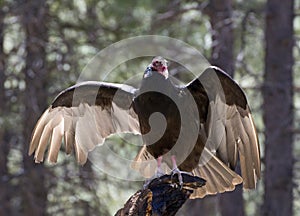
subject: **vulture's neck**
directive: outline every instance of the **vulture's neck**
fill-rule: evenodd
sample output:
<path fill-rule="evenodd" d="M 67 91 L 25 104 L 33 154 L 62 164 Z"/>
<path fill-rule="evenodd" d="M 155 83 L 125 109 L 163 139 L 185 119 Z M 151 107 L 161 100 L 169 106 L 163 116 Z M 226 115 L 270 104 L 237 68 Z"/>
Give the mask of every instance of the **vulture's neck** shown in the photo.
<path fill-rule="evenodd" d="M 151 77 L 143 78 L 140 89 L 141 94 L 142 93 L 152 91 L 156 91 L 164 93 L 167 93 L 171 91 L 174 91 L 176 87 L 173 84 L 170 80 L 169 78 L 166 78 L 162 75 L 158 73 L 153 73 L 153 74 Z"/>

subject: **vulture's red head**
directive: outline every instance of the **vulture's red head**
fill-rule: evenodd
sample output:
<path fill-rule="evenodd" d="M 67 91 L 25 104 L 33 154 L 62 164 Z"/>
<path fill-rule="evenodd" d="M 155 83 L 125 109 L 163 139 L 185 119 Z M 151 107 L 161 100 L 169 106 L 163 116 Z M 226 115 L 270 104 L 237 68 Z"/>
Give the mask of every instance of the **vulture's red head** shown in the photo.
<path fill-rule="evenodd" d="M 169 63 L 163 57 L 159 56 L 158 56 L 154 58 L 153 59 L 150 65 L 148 66 L 145 74 L 144 77 L 148 77 L 153 70 L 154 74 L 156 72 L 162 75 L 167 79 L 169 74 L 168 71 L 167 63 Z M 148 74 L 147 72 L 148 70 Z M 152 71 L 149 71 L 150 70 Z"/>

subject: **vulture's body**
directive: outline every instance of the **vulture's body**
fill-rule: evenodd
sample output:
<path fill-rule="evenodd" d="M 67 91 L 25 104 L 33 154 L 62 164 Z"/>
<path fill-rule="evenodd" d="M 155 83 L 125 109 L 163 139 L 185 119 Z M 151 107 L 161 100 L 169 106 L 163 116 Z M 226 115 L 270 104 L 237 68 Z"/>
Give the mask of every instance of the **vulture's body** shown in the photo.
<path fill-rule="evenodd" d="M 77 159 L 82 165 L 86 162 L 88 153 L 97 145 L 102 144 L 107 136 L 114 133 L 128 132 L 142 135 L 144 146 L 135 159 L 134 168 L 142 170 L 138 163 L 146 161 L 152 158 L 162 158 L 168 166 L 172 166 L 171 156 L 175 157 L 180 170 L 192 173 L 206 179 L 206 185 L 193 193 L 193 198 L 202 197 L 209 194 L 233 190 L 236 185 L 244 181 L 244 188 L 249 189 L 255 188 L 256 181 L 260 176 L 259 146 L 255 129 L 245 95 L 241 89 L 232 79 L 219 69 L 215 67 L 210 68 L 197 78 L 185 86 L 176 86 L 169 79 L 165 60 L 161 58 L 155 58 L 145 72 L 140 88 L 136 89 L 126 85 L 97 82 L 87 82 L 73 86 L 59 94 L 52 104 L 41 117 L 34 130 L 29 152 L 31 155 L 35 150 L 35 159 L 37 163 L 43 161 L 45 149 L 50 142 L 48 157 L 51 162 L 56 162 L 63 137 L 67 154 L 74 146 Z M 242 177 L 234 172 L 238 157 L 240 158 Z"/>
<path fill-rule="evenodd" d="M 144 136 L 143 142 L 147 147 L 148 152 L 156 158 L 170 151 L 174 145 L 179 136 L 181 123 L 180 114 L 177 106 L 174 101 L 179 99 L 178 91 L 174 85 L 168 80 L 167 80 L 162 76 L 158 74 L 153 74 L 153 76 L 149 78 L 145 78 L 142 82 L 141 87 L 139 91 L 134 100 L 134 109 L 138 116 L 140 125 L 141 132 Z M 149 120 L 153 114 L 155 115 L 157 113 L 163 114 L 160 116 L 156 116 L 157 118 L 152 120 L 152 126 L 150 125 L 151 121 Z M 166 121 L 166 125 L 162 125 L 164 120 Z"/>
<path fill-rule="evenodd" d="M 143 79 L 141 86 L 134 99 L 134 109 L 138 116 L 140 125 L 141 132 L 147 153 L 149 153 L 155 158 L 167 154 L 169 157 L 165 157 L 165 162 L 167 162 L 170 167 L 173 167 L 169 156 L 175 155 L 178 162 L 179 169 L 190 172 L 198 165 L 201 153 L 204 147 L 203 139 L 197 138 L 200 134 L 198 124 L 195 120 L 195 113 L 197 107 L 193 110 L 192 102 L 186 91 L 178 86 L 174 85 L 171 81 L 158 73 L 154 73 L 151 77 Z"/>

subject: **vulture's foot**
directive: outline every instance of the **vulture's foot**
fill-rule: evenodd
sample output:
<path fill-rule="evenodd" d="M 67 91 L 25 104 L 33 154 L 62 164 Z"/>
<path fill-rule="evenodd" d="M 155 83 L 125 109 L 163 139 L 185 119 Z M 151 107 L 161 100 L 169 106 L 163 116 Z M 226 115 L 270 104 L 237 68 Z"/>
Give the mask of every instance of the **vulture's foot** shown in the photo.
<path fill-rule="evenodd" d="M 172 177 L 177 174 L 178 175 L 178 179 L 181 189 L 183 185 L 183 179 L 182 174 L 193 175 L 193 174 L 188 172 L 182 171 L 180 171 L 178 167 L 176 162 L 176 158 L 175 155 L 172 155 L 171 158 L 173 166 L 172 174 L 171 172 Z"/>
<path fill-rule="evenodd" d="M 183 179 L 182 174 L 192 175 L 193 177 L 193 174 L 188 172 L 182 171 L 179 170 L 177 166 L 176 168 L 173 169 L 171 174 L 173 178 L 177 173 L 178 177 L 178 179 L 181 189 L 183 185 Z"/>

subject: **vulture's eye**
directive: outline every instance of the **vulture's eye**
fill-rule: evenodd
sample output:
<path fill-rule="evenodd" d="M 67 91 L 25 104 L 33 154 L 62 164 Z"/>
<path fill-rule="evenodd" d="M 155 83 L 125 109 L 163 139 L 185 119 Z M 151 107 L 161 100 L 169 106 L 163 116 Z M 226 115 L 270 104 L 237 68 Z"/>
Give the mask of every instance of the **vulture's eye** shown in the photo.
<path fill-rule="evenodd" d="M 162 65 L 162 62 L 161 62 L 157 60 L 154 62 L 154 66 L 158 66 Z"/>

